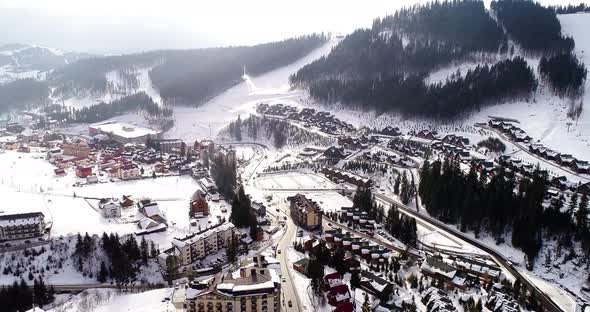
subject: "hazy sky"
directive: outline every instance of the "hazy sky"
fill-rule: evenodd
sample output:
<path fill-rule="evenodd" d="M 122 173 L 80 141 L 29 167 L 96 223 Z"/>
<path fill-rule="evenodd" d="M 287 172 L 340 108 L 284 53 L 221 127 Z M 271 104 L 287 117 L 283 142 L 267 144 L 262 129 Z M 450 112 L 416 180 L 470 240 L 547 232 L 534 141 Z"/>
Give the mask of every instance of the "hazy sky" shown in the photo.
<path fill-rule="evenodd" d="M 114 53 L 124 53 L 163 48 L 185 48 L 262 43 L 314 32 L 348 33 L 356 28 L 370 26 L 372 19 L 393 12 L 398 8 L 427 0 L 303 0 L 291 1 L 269 0 L 194 0 L 190 1 L 176 0 L 0 0 L 0 43 L 24 42 L 83 52 Z M 542 0 L 543 4 L 565 4 L 567 0 Z"/>

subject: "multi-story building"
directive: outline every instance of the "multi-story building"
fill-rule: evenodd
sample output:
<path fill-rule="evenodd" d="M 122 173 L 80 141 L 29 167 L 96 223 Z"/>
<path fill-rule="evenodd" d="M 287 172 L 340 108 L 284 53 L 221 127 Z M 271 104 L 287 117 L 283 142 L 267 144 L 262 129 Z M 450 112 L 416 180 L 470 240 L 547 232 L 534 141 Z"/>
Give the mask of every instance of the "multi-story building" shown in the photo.
<path fill-rule="evenodd" d="M 186 307 L 188 312 L 223 312 L 238 311 L 249 312 L 262 311 L 266 312 L 275 311 L 280 311 L 281 307 L 280 298 L 281 288 L 279 276 L 275 269 L 271 268 L 271 265 L 278 267 L 278 262 L 275 258 L 268 262 L 264 255 L 253 258 L 253 262 L 240 268 L 239 276 L 228 273 L 218 277 L 213 283 L 205 284 L 186 290 Z"/>
<path fill-rule="evenodd" d="M 44 214 L 40 212 L 34 212 L 32 213 L 25 213 L 5 215 L 0 215 L 0 240 L 10 240 L 31 238 L 43 235 L 45 228 Z"/>
<path fill-rule="evenodd" d="M 66 143 L 62 144 L 63 154 L 63 155 L 67 156 L 71 156 L 79 158 L 86 158 L 90 154 L 91 150 L 89 146 L 85 142 L 81 142 L 79 143 Z"/>
<path fill-rule="evenodd" d="M 126 164 L 121 166 L 118 170 L 118 178 L 122 180 L 126 180 L 135 179 L 139 177 L 140 175 L 140 170 L 137 165 L 133 164 Z"/>
<path fill-rule="evenodd" d="M 194 234 L 190 235 L 181 239 L 172 239 L 172 248 L 165 251 L 158 257 L 160 265 L 164 268 L 167 268 L 167 258 L 173 255 L 178 257 L 178 266 L 185 266 L 225 248 L 234 234 L 235 227 L 233 223 L 224 223 Z"/>
<path fill-rule="evenodd" d="M 322 212 L 317 202 L 307 198 L 305 195 L 299 193 L 286 199 L 290 202 L 290 213 L 293 220 L 296 224 L 300 226 L 310 230 L 321 229 L 322 221 Z"/>
<path fill-rule="evenodd" d="M 182 147 L 183 141 L 179 139 L 157 139 L 159 140 L 155 140 L 155 143 L 159 145 L 160 152 L 168 154 L 179 153 Z"/>

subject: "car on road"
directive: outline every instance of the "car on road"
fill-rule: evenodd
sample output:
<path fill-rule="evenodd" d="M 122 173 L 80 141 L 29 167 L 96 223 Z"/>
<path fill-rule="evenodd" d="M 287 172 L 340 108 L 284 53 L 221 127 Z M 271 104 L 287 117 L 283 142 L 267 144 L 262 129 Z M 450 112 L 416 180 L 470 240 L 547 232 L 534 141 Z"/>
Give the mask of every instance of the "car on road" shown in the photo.
<path fill-rule="evenodd" d="M 331 227 L 332 225 L 332 223 L 328 223 L 327 225 Z"/>
<path fill-rule="evenodd" d="M 288 302 L 288 306 L 291 307 L 292 307 L 292 302 L 290 299 Z"/>
<path fill-rule="evenodd" d="M 281 254 L 281 250 L 279 248 L 277 251 L 277 254 Z"/>
<path fill-rule="evenodd" d="M 284 216 L 284 220 L 287 220 L 287 216 Z"/>
<path fill-rule="evenodd" d="M 282 278 L 282 282 L 285 283 L 286 281 L 286 279 L 284 278 Z"/>

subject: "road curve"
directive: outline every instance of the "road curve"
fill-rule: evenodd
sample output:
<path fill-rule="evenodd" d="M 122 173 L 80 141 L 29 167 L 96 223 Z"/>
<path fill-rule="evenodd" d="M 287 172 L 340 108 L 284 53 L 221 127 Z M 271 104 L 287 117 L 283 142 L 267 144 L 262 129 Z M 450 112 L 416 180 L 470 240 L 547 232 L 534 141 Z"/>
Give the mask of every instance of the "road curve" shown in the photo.
<path fill-rule="evenodd" d="M 499 264 L 510 272 L 514 276 L 519 278 L 527 287 L 530 291 L 532 290 L 540 301 L 545 310 L 551 312 L 564 312 L 547 294 L 543 292 L 526 277 L 517 270 L 504 256 L 494 249 L 481 242 L 476 239 L 472 238 L 440 221 L 431 217 L 418 213 L 413 209 L 393 199 L 378 193 L 374 193 L 375 197 L 385 202 L 396 205 L 399 210 L 419 220 L 430 224 L 469 243 L 486 252 L 496 260 Z"/>

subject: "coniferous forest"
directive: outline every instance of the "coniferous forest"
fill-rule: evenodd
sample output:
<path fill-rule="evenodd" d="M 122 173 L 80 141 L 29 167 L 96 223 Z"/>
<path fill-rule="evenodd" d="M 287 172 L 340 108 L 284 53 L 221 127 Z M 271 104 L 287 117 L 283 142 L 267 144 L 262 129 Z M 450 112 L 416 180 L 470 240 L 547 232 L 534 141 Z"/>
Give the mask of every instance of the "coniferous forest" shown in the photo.
<path fill-rule="evenodd" d="M 150 68 L 149 77 L 165 102 L 171 104 L 198 104 L 226 89 L 240 82 L 245 67 L 249 74 L 257 75 L 293 62 L 302 57 L 325 42 L 328 37 L 322 34 L 314 34 L 270 43 L 248 46 L 184 50 L 165 50 L 126 55 L 99 57 L 81 60 L 59 69 L 52 73 L 49 78 L 50 82 L 57 86 L 55 94 L 67 96 L 91 94 L 103 94 L 109 89 L 109 83 L 105 75 L 111 71 L 117 71 L 125 81 L 130 80 L 127 74 L 138 68 Z"/>
<path fill-rule="evenodd" d="M 13 109 L 22 108 L 29 105 L 31 106 L 35 106 L 46 101 L 49 95 L 50 90 L 46 82 L 37 80 L 32 78 L 26 78 L 3 84 L 0 84 L 0 112 L 4 112 Z"/>
<path fill-rule="evenodd" d="M 561 26 L 554 10 L 543 6 L 537 2 L 516 0 L 491 1 L 491 8 L 496 15 L 498 20 L 505 28 L 510 37 L 519 43 L 522 48 L 528 52 L 534 54 L 547 53 L 551 54 L 564 53 L 568 53 L 572 51 L 575 45 L 573 38 L 563 36 L 561 32 Z"/>
<path fill-rule="evenodd" d="M 423 116 L 441 119 L 453 119 L 467 112 L 477 110 L 484 106 L 509 99 L 527 99 L 537 84 L 532 70 L 521 57 L 508 58 L 493 65 L 480 66 L 466 73 L 437 84 L 425 84 L 424 79 L 428 73 L 455 60 L 459 60 L 474 54 L 502 52 L 508 54 L 507 39 L 498 25 L 490 16 L 481 1 L 447 1 L 430 3 L 400 10 L 393 15 L 375 20 L 371 29 L 358 30 L 345 38 L 329 55 L 306 66 L 290 77 L 294 85 L 306 87 L 314 98 L 326 103 L 340 103 L 361 109 L 375 109 L 379 112 L 397 111 L 410 116 Z"/>
<path fill-rule="evenodd" d="M 345 37 L 328 55 L 305 66 L 291 76 L 292 85 L 308 89 L 312 97 L 323 103 L 339 103 L 356 109 L 375 110 L 379 113 L 394 111 L 407 116 L 419 116 L 445 120 L 451 120 L 493 104 L 515 100 L 533 100 L 532 96 L 538 85 L 534 71 L 521 56 L 514 56 L 516 42 L 521 47 L 525 55 L 546 55 L 547 60 L 541 77 L 560 95 L 579 95 L 581 86 L 585 79 L 585 66 L 573 56 L 574 40 L 561 34 L 561 26 L 554 10 L 529 1 L 504 0 L 492 2 L 491 11 L 487 11 L 482 1 L 460 0 L 454 1 L 433 2 L 402 9 L 393 14 L 374 21 L 371 29 L 360 29 Z M 451 76 L 445 81 L 431 84 L 425 81 L 429 74 L 456 61 L 484 59 L 488 56 L 501 59 L 495 63 L 481 65 L 466 72 Z M 572 71 L 570 76 L 563 75 Z"/>
<path fill-rule="evenodd" d="M 572 248 L 572 239 L 579 240 L 586 251 L 590 245 L 590 232 L 588 232 L 588 221 L 576 216 L 587 214 L 588 199 L 585 195 L 581 197 L 579 207 L 576 203 L 572 204 L 578 208 L 576 213 L 573 209 L 563 209 L 566 204 L 564 197 L 554 201 L 546 208 L 543 203 L 548 184 L 546 174 L 537 168 L 532 177 L 517 181 L 514 176 L 502 171 L 488 178 L 485 174 L 479 174 L 473 165 L 467 174 L 461 171 L 457 162 L 447 159 L 443 161 L 425 162 L 420 172 L 419 194 L 423 204 L 431 215 L 446 223 L 457 224 L 461 231 L 473 231 L 477 237 L 482 233 L 490 233 L 498 243 L 504 242 L 506 238 L 510 238 L 512 245 L 520 249 L 525 253 L 530 264 L 533 264 L 542 245 L 543 237 L 556 238 L 559 245 L 565 248 Z M 577 202 L 579 196 L 575 194 L 571 200 Z M 590 259 L 590 252 L 586 253 L 585 258 Z"/>

